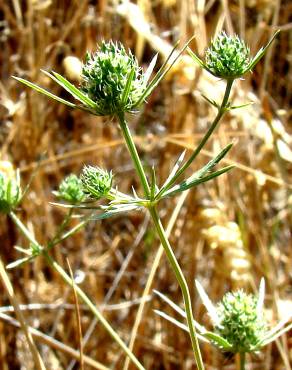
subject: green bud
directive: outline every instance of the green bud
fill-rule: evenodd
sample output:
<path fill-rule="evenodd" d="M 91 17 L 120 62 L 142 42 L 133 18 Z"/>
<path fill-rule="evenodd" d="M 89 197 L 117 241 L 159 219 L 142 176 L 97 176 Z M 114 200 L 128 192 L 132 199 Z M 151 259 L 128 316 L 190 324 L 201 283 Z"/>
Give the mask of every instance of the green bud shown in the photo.
<path fill-rule="evenodd" d="M 7 214 L 15 208 L 19 203 L 21 199 L 22 195 L 20 184 L 20 180 L 19 176 L 17 172 L 12 176 L 8 176 L 8 174 L 0 171 L 0 212 Z"/>
<path fill-rule="evenodd" d="M 259 312 L 258 307 L 258 297 L 253 295 L 247 294 L 241 290 L 234 293 L 227 293 L 219 304 L 216 311 L 219 318 L 219 321 L 215 327 L 215 331 L 232 345 L 234 353 L 252 352 L 256 350 L 267 333 L 267 325 L 265 320 L 263 317 L 263 312 Z"/>
<path fill-rule="evenodd" d="M 61 183 L 59 186 L 59 190 L 53 193 L 59 198 L 73 204 L 77 204 L 83 201 L 86 197 L 86 196 L 82 189 L 82 183 L 80 179 L 74 174 L 71 174 L 65 178 Z"/>
<path fill-rule="evenodd" d="M 129 50 L 128 54 L 121 43 L 107 42 L 103 41 L 99 47 L 99 50 L 93 54 L 87 54 L 85 63 L 82 68 L 82 79 L 81 88 L 97 105 L 97 110 L 100 115 L 112 115 L 120 111 L 124 112 L 128 112 L 132 111 L 136 103 L 144 91 L 146 83 L 143 72 L 136 59 Z"/>
<path fill-rule="evenodd" d="M 240 77 L 245 73 L 246 73 L 250 62 L 250 50 L 243 41 L 237 36 L 229 36 L 223 31 L 212 41 L 211 46 L 207 49 L 205 57 L 205 64 L 207 68 L 211 73 L 217 77 L 228 79 L 228 78 L 232 78 L 232 79 Z"/>
<path fill-rule="evenodd" d="M 113 178 L 112 172 L 108 172 L 98 167 L 90 166 L 85 166 L 80 177 L 82 182 L 84 192 L 89 195 L 93 198 L 99 199 L 106 196 L 109 192 L 112 186 L 112 182 Z"/>

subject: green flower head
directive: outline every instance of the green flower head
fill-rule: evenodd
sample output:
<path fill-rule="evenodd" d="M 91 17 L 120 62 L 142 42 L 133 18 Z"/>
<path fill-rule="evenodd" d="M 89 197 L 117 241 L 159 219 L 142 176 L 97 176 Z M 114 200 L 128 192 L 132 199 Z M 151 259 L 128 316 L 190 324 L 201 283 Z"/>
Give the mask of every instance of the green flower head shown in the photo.
<path fill-rule="evenodd" d="M 86 196 L 82 189 L 82 183 L 80 179 L 74 174 L 71 174 L 65 178 L 61 183 L 59 186 L 59 190 L 53 193 L 59 198 L 73 204 L 77 204 L 85 200 Z"/>
<path fill-rule="evenodd" d="M 279 32 L 278 30 L 270 40 L 265 47 L 260 48 L 254 57 L 250 57 L 250 50 L 243 40 L 238 36 L 227 35 L 223 30 L 215 39 L 213 39 L 210 46 L 205 53 L 205 61 L 201 60 L 192 50 L 188 49 L 188 51 L 193 60 L 210 73 L 216 77 L 229 80 L 233 80 L 241 77 L 246 73 L 251 71 L 264 55 Z"/>
<path fill-rule="evenodd" d="M 215 327 L 215 332 L 229 342 L 232 346 L 232 352 L 253 352 L 261 344 L 267 333 L 267 326 L 262 310 L 258 310 L 258 297 L 254 295 L 248 294 L 241 290 L 233 293 L 227 293 L 218 305 L 216 310 L 218 317 L 218 321 Z"/>
<path fill-rule="evenodd" d="M 98 167 L 90 166 L 84 166 L 81 176 L 81 180 L 84 192 L 93 198 L 99 199 L 106 196 L 109 192 L 111 190 L 113 178 L 112 172 L 108 172 Z"/>
<path fill-rule="evenodd" d="M 125 48 L 121 43 L 107 42 L 103 41 L 99 47 L 98 51 L 92 54 L 87 53 L 86 59 L 82 69 L 82 79 L 81 88 L 88 97 L 97 104 L 97 110 L 103 115 L 111 115 L 120 111 L 124 112 L 128 112 L 132 111 L 143 92 L 145 88 L 145 80 L 143 72 L 136 59 L 130 51 L 127 52 Z"/>
<path fill-rule="evenodd" d="M 211 46 L 207 50 L 205 56 L 205 63 L 207 67 L 216 77 L 225 78 L 237 78 L 241 76 L 245 73 L 248 66 L 250 62 L 250 49 L 246 45 L 244 41 L 240 39 L 237 35 L 233 36 L 229 36 L 223 31 L 211 42 Z"/>
<path fill-rule="evenodd" d="M 7 214 L 15 208 L 19 203 L 22 197 L 22 191 L 21 191 L 19 174 L 17 171 L 13 176 L 9 176 L 5 173 L 0 171 L 0 212 Z"/>

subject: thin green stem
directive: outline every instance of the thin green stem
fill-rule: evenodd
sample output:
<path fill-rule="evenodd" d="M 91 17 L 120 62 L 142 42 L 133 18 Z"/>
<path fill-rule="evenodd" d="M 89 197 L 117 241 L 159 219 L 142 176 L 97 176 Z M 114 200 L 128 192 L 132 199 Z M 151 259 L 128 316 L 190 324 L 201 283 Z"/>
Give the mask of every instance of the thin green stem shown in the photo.
<path fill-rule="evenodd" d="M 69 223 L 72 217 L 74 210 L 74 208 L 70 208 L 63 221 L 59 227 L 55 235 L 47 244 L 47 249 L 50 249 L 59 242 L 57 241 L 59 240 L 62 233 Z"/>
<path fill-rule="evenodd" d="M 194 320 L 192 310 L 191 299 L 187 283 L 180 267 L 170 245 L 160 220 L 155 206 L 148 207 L 154 224 L 169 261 L 174 272 L 181 289 L 184 301 L 187 318 L 187 321 L 195 359 L 197 366 L 199 370 L 204 370 L 204 367 L 194 324 Z M 143 166 L 142 165 L 131 134 L 124 116 L 125 115 L 121 114 L 118 116 L 122 132 L 131 157 L 133 161 L 147 197 L 149 198 L 150 194 L 150 189 Z"/>
<path fill-rule="evenodd" d="M 150 194 L 150 189 L 146 175 L 139 156 L 127 123 L 123 112 L 119 112 L 117 115 L 120 124 L 121 130 L 132 159 L 134 163 L 135 168 L 139 177 L 144 190 L 145 195 L 147 198 Z"/>
<path fill-rule="evenodd" d="M 119 345 L 126 354 L 133 362 L 139 370 L 146 370 L 142 365 L 110 325 L 96 307 L 87 296 L 80 287 L 75 285 L 76 292 L 81 300 L 86 304 L 97 319 L 99 320 L 106 330 L 111 336 Z M 73 283 L 71 278 L 66 272 L 48 253 L 46 249 L 39 244 L 30 232 L 17 216 L 14 212 L 10 212 L 10 216 L 16 225 L 27 239 L 32 243 L 37 246 L 42 250 L 42 254 L 53 269 L 58 272 L 66 283 L 73 288 Z"/>
<path fill-rule="evenodd" d="M 207 132 L 197 147 L 189 158 L 182 167 L 178 170 L 176 174 L 167 185 L 165 188 L 161 188 L 156 196 L 157 200 L 161 194 L 165 191 L 169 189 L 175 182 L 186 170 L 192 163 L 206 143 L 210 137 L 220 121 L 223 116 L 227 110 L 227 107 L 232 86 L 234 80 L 230 78 L 227 82 L 223 99 L 221 105 L 218 110 L 218 112 L 215 118 Z"/>
<path fill-rule="evenodd" d="M 245 370 L 245 366 L 246 354 L 243 352 L 239 354 L 240 358 L 240 370 Z"/>
<path fill-rule="evenodd" d="M 204 366 L 202 359 L 195 327 L 192 309 L 191 299 L 188 287 L 185 278 L 171 247 L 162 224 L 159 217 L 155 206 L 149 208 L 150 213 L 160 239 L 162 245 L 169 261 L 175 274 L 177 280 L 181 289 L 184 301 L 186 315 L 192 346 L 198 369 L 203 370 Z"/>

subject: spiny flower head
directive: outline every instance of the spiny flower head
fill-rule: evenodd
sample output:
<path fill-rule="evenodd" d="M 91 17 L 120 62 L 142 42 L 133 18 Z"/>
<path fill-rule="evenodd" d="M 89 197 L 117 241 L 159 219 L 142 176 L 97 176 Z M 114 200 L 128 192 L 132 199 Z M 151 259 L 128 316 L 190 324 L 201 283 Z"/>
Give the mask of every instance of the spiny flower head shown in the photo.
<path fill-rule="evenodd" d="M 207 50 L 205 56 L 205 62 L 206 66 L 216 77 L 225 78 L 237 78 L 241 76 L 245 73 L 248 66 L 250 62 L 250 49 L 246 45 L 244 41 L 240 39 L 237 35 L 233 36 L 229 36 L 223 31 L 211 42 L 211 46 Z"/>
<path fill-rule="evenodd" d="M 99 47 L 99 50 L 93 54 L 87 53 L 86 59 L 82 69 L 82 79 L 81 88 L 88 97 L 97 104 L 97 110 L 103 115 L 111 115 L 120 111 L 124 112 L 128 112 L 132 111 L 135 104 L 139 99 L 145 88 L 145 80 L 143 72 L 136 59 L 130 51 L 128 53 L 121 43 L 107 42 L 103 41 Z"/>
<path fill-rule="evenodd" d="M 86 196 L 82 189 L 82 183 L 80 179 L 74 174 L 71 174 L 65 178 L 61 183 L 59 187 L 58 191 L 54 192 L 54 193 L 57 197 L 73 204 L 77 204 L 82 202 L 86 197 Z"/>
<path fill-rule="evenodd" d="M 254 295 L 248 294 L 241 290 L 233 293 L 227 293 L 218 305 L 216 310 L 218 317 L 218 321 L 215 327 L 215 332 L 229 342 L 232 346 L 232 352 L 253 352 L 260 344 L 267 333 L 267 325 L 262 312 L 258 307 L 258 297 Z"/>
<path fill-rule="evenodd" d="M 0 169 L 0 212 L 7 214 L 15 208 L 19 203 L 22 197 L 22 193 L 20 185 L 20 179 L 18 171 L 13 171 L 9 173 Z"/>
<path fill-rule="evenodd" d="M 82 183 L 83 189 L 84 192 L 93 198 L 99 199 L 106 196 L 109 192 L 111 190 L 113 178 L 112 172 L 108 172 L 98 167 L 90 166 L 84 166 L 83 170 L 80 178 Z"/>

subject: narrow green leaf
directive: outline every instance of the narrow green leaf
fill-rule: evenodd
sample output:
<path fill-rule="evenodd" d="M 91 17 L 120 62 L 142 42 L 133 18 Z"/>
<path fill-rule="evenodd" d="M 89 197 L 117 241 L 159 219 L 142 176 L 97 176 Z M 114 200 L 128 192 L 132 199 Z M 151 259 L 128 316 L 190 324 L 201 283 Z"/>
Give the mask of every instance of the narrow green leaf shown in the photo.
<path fill-rule="evenodd" d="M 152 74 L 157 61 L 158 55 L 159 54 L 155 54 L 155 55 L 149 65 L 146 71 L 145 72 L 144 77 L 145 85 L 147 84 Z"/>
<path fill-rule="evenodd" d="M 188 54 L 191 56 L 194 61 L 200 65 L 200 67 L 205 68 L 205 65 L 203 61 L 188 47 L 187 50 Z"/>
<path fill-rule="evenodd" d="M 195 62 L 199 64 L 199 66 L 207 71 L 211 74 L 216 77 L 214 74 L 206 65 L 190 48 L 187 48 L 187 50 L 189 54 Z"/>
<path fill-rule="evenodd" d="M 169 62 L 172 56 L 177 48 L 179 44 L 179 41 L 175 44 L 170 54 L 157 73 L 149 84 L 140 98 L 135 105 L 135 106 L 139 106 L 151 93 L 172 67 L 174 64 L 176 62 L 187 47 L 189 43 L 193 40 L 194 36 L 193 36 L 183 47 L 177 54 L 173 59 L 171 62 Z"/>
<path fill-rule="evenodd" d="M 185 331 L 189 332 L 189 330 L 188 326 L 184 324 L 172 317 L 168 315 L 162 311 L 155 309 L 154 308 L 154 312 L 160 316 L 173 324 L 178 327 Z M 210 341 L 202 335 L 198 333 L 197 332 L 197 337 L 204 342 L 209 343 L 210 343 Z"/>
<path fill-rule="evenodd" d="M 28 248 L 26 248 L 26 249 L 19 246 L 15 246 L 14 249 L 17 250 L 17 251 L 22 253 L 28 256 L 31 256 L 31 250 Z"/>
<path fill-rule="evenodd" d="M 208 98 L 208 97 L 203 94 L 200 95 L 208 102 L 216 108 L 218 109 L 219 107 L 215 100 L 212 100 Z"/>
<path fill-rule="evenodd" d="M 177 190 L 181 188 L 182 189 L 190 183 L 192 182 L 193 184 L 192 186 L 194 186 L 197 184 L 193 182 L 194 180 L 198 181 L 198 184 L 206 181 L 200 181 L 199 180 L 217 164 L 218 164 L 221 159 L 226 155 L 231 148 L 233 144 L 232 143 L 228 145 L 217 155 L 217 156 L 207 163 L 204 167 L 197 171 L 190 177 L 186 180 L 185 180 L 180 184 L 175 186 L 169 190 L 167 190 L 171 187 L 168 185 L 174 183 L 173 179 L 178 175 L 174 174 L 173 178 L 168 181 L 168 184 L 163 186 L 163 187 L 157 195 L 157 197 L 161 195 L 162 194 L 164 198 L 166 194 L 167 193 L 175 189 Z"/>
<path fill-rule="evenodd" d="M 120 205 L 115 208 L 110 209 L 103 213 L 92 217 L 91 220 L 100 220 L 109 218 L 118 214 L 127 212 L 141 208 L 141 207 L 135 204 L 136 205 L 132 205 L 127 204 L 123 205 Z"/>
<path fill-rule="evenodd" d="M 292 313 L 290 311 L 290 314 L 285 317 L 273 328 L 269 331 L 263 340 L 263 341 L 265 344 L 270 343 L 270 342 L 275 339 L 270 340 L 272 339 L 270 338 L 274 338 L 276 334 L 277 338 L 278 337 L 278 333 L 282 330 L 283 330 L 282 328 L 290 321 L 292 317 Z"/>
<path fill-rule="evenodd" d="M 154 166 L 152 166 L 151 175 L 150 192 L 150 198 L 152 201 L 155 197 L 156 189 L 157 188 L 156 183 L 156 177 L 155 170 Z"/>
<path fill-rule="evenodd" d="M 195 280 L 195 284 L 198 292 L 202 301 L 209 314 L 214 325 L 217 325 L 219 322 L 219 318 L 215 307 L 208 296 L 203 287 L 199 282 L 198 280 Z"/>
<path fill-rule="evenodd" d="M 170 189 L 164 193 L 162 198 L 169 197 L 189 189 L 200 184 L 208 181 L 214 178 L 219 176 L 235 167 L 234 165 L 230 165 L 212 173 L 208 176 L 203 177 L 194 179 L 194 180 L 177 185 Z"/>
<path fill-rule="evenodd" d="M 260 49 L 252 60 L 248 66 L 247 65 L 246 71 L 248 71 L 252 70 L 255 66 L 260 60 L 263 57 L 267 50 L 270 46 L 273 41 L 274 41 L 275 37 L 279 34 L 280 30 L 277 30 L 268 43 L 265 47 L 260 48 Z"/>
<path fill-rule="evenodd" d="M 262 315 L 263 314 L 263 310 L 265 295 L 265 280 L 263 277 L 260 282 L 259 291 L 257 306 L 257 313 L 258 315 Z"/>
<path fill-rule="evenodd" d="M 191 182 L 191 180 L 202 177 L 208 172 L 212 170 L 214 166 L 218 164 L 226 155 L 232 147 L 233 145 L 234 144 L 230 143 L 214 158 L 207 163 L 204 167 L 197 171 L 194 175 L 189 178 Z"/>
<path fill-rule="evenodd" d="M 274 335 L 268 338 L 267 338 L 261 342 L 261 346 L 264 346 L 272 342 L 285 333 L 291 330 L 292 328 L 292 323 L 286 327 L 279 331 L 275 333 L 274 334 Z"/>
<path fill-rule="evenodd" d="M 186 314 L 184 310 L 182 309 L 176 304 L 166 296 L 160 292 L 154 289 L 153 292 L 156 294 L 166 303 L 172 308 L 180 315 L 184 318 L 186 319 Z M 194 320 L 194 324 L 197 330 L 201 333 L 207 332 L 206 331 L 206 329 L 204 327 Z"/>
<path fill-rule="evenodd" d="M 231 351 L 232 349 L 232 345 L 226 340 L 222 337 L 212 332 L 206 332 L 208 333 L 204 333 L 203 336 L 211 341 L 218 346 L 218 347 L 227 351 Z"/>
<path fill-rule="evenodd" d="M 186 318 L 186 314 L 184 310 L 182 309 L 175 303 L 167 297 L 167 296 L 160 292 L 154 289 L 153 288 L 153 292 L 157 295 L 165 302 L 171 307 L 180 315 L 185 318 Z"/>
<path fill-rule="evenodd" d="M 41 71 L 53 80 L 68 92 L 76 99 L 85 105 L 93 109 L 97 108 L 96 107 L 96 103 L 92 100 L 85 94 L 77 88 L 62 76 L 56 72 L 49 73 L 49 72 L 42 70 Z"/>
<path fill-rule="evenodd" d="M 122 104 L 125 104 L 129 96 L 130 91 L 131 89 L 131 85 L 135 74 L 135 70 L 133 67 L 128 76 L 128 77 L 125 88 L 123 92 L 121 100 L 122 100 Z"/>
<path fill-rule="evenodd" d="M 15 261 L 11 263 L 6 266 L 7 269 L 12 269 L 20 266 L 21 265 L 22 265 L 27 262 L 33 259 L 35 257 L 24 257 L 26 258 L 22 258 Z"/>
<path fill-rule="evenodd" d="M 178 158 L 173 167 L 173 168 L 170 173 L 167 179 L 166 179 L 164 184 L 163 184 L 159 193 L 163 193 L 163 191 L 167 186 L 173 178 L 179 169 L 184 159 L 186 152 L 186 150 L 184 150 Z"/>
<path fill-rule="evenodd" d="M 241 105 L 235 106 L 231 106 L 227 109 L 229 110 L 233 110 L 242 108 L 246 107 L 250 105 L 252 105 L 255 103 L 253 102 L 249 102 Z"/>
<path fill-rule="evenodd" d="M 72 108 L 78 108 L 78 106 L 55 95 L 46 90 L 31 82 L 24 79 L 18 77 L 12 76 L 14 79 L 20 82 L 37 91 L 51 98 Z"/>
<path fill-rule="evenodd" d="M 152 80 L 151 80 L 149 84 L 145 89 L 145 90 L 141 96 L 136 103 L 135 106 L 139 106 L 151 93 L 158 84 L 160 81 L 168 71 L 170 69 L 166 67 L 166 66 L 175 51 L 178 47 L 179 43 L 179 40 L 174 46 L 171 52 Z"/>

